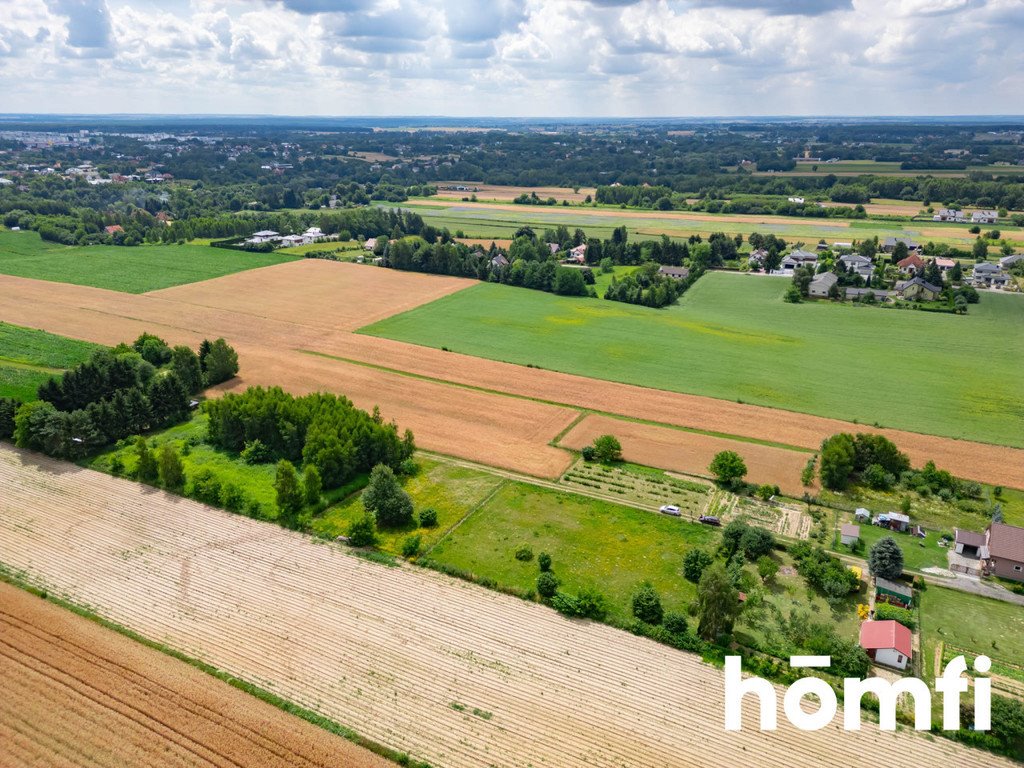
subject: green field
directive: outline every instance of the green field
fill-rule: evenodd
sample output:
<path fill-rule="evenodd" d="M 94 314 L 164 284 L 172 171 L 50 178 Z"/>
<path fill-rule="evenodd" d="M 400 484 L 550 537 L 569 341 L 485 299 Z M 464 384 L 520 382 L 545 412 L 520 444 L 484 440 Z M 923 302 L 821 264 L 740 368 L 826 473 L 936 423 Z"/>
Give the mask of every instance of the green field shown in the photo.
<path fill-rule="evenodd" d="M 39 386 L 49 379 L 87 359 L 91 353 L 100 347 L 89 343 L 54 335 L 47 332 L 20 327 L 0 322 L 0 397 L 12 397 L 24 402 L 34 400 Z"/>
<path fill-rule="evenodd" d="M 638 584 L 646 578 L 659 590 L 666 610 L 681 611 L 695 596 L 695 586 L 682 577 L 682 558 L 690 547 L 715 548 L 719 538 L 719 531 L 685 521 L 610 503 L 518 483 L 508 483 L 428 553 L 430 559 L 494 581 L 499 587 L 511 587 L 523 592 L 533 589 L 539 572 L 535 556 L 544 551 L 553 556 L 553 569 L 564 590 L 573 593 L 584 587 L 596 588 L 608 598 L 610 618 L 628 619 L 630 597 Z M 524 563 L 513 555 L 522 544 L 531 547 L 535 558 Z"/>
<path fill-rule="evenodd" d="M 131 293 L 140 293 L 210 279 L 245 270 L 294 260 L 299 257 L 278 252 L 266 254 L 192 245 L 155 245 L 132 247 L 104 246 L 66 246 L 44 241 L 34 232 L 0 230 L 0 274 L 75 284 Z"/>
<path fill-rule="evenodd" d="M 361 332 L 468 354 L 667 390 L 697 394 L 926 433 L 1024 447 L 1024 341 L 1016 331 L 1024 320 L 1024 296 L 988 294 L 964 316 L 818 302 L 793 305 L 782 301 L 788 279 L 712 272 L 705 276 L 673 307 L 657 310 L 601 300 L 569 298 L 497 284 L 481 284 L 364 328 Z"/>
<path fill-rule="evenodd" d="M 970 249 L 976 237 L 968 232 L 970 224 L 943 224 L 930 221 L 895 221 L 876 219 L 853 220 L 763 215 L 740 215 L 675 212 L 656 215 L 651 211 L 582 206 L 554 207 L 521 206 L 499 209 L 466 203 L 432 201 L 413 199 L 401 205 L 405 209 L 419 213 L 428 224 L 455 232 L 460 230 L 469 238 L 510 238 L 519 227 L 527 224 L 538 233 L 564 224 L 571 230 L 577 227 L 584 229 L 590 238 L 608 239 L 615 227 L 626 226 L 633 239 L 647 239 L 664 235 L 683 240 L 693 234 L 707 235 L 713 232 L 747 235 L 753 231 L 780 236 L 790 243 L 814 243 L 823 238 L 828 242 L 861 240 L 877 236 L 881 239 L 892 236 L 908 237 L 922 243 L 935 242 Z M 1005 238 L 1016 241 L 1024 239 L 1021 228 L 1001 224 L 999 228 Z M 614 209 L 615 216 L 607 215 Z"/>
<path fill-rule="evenodd" d="M 927 589 L 918 593 L 921 615 L 922 647 L 926 654 L 925 664 L 930 676 L 935 646 L 941 641 L 956 648 L 990 656 L 994 663 L 993 672 L 999 673 L 999 662 L 1007 662 L 1020 666 L 1024 657 L 1024 608 L 1018 605 L 941 587 L 930 585 Z"/>

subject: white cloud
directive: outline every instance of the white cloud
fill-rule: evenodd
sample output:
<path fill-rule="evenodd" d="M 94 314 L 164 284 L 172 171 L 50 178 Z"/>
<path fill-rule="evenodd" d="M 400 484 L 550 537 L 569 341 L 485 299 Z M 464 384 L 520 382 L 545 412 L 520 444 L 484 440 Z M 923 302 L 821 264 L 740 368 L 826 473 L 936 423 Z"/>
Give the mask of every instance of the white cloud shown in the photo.
<path fill-rule="evenodd" d="M 1023 1 L 1015 0 L 478 0 L 0 0 L 0 101 L 8 111 L 137 111 L 356 114 L 614 115 L 972 113 L 1024 103 Z"/>

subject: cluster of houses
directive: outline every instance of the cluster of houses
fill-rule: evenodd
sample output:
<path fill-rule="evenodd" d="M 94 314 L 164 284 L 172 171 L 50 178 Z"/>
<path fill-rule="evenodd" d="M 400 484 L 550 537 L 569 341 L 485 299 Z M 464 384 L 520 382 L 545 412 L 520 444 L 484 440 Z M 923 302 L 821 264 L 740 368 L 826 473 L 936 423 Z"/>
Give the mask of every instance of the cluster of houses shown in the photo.
<path fill-rule="evenodd" d="M 264 230 L 256 232 L 243 242 L 254 245 L 270 243 L 277 247 L 291 247 L 309 244 L 329 239 L 331 235 L 326 234 L 318 227 L 311 227 L 301 234 L 283 235 L 271 230 Z"/>
<path fill-rule="evenodd" d="M 996 224 L 998 221 L 998 212 L 990 210 L 981 210 L 972 212 L 969 217 L 964 211 L 955 209 L 947 209 L 943 208 L 934 213 L 933 217 L 933 221 L 940 222 L 956 222 L 963 223 L 970 222 L 976 224 Z"/>

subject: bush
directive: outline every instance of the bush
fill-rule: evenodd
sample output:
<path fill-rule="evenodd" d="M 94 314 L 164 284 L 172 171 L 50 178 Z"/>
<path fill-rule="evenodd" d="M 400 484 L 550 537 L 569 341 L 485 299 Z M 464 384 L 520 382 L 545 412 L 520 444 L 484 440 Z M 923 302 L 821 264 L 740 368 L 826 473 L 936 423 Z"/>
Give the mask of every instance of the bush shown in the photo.
<path fill-rule="evenodd" d="M 520 545 L 515 551 L 514 555 L 516 560 L 523 562 L 530 562 L 533 558 L 533 550 L 527 545 Z"/>
<path fill-rule="evenodd" d="M 912 631 L 916 629 L 916 620 L 913 612 L 905 608 L 888 604 L 883 602 L 877 602 L 875 606 L 875 620 L 894 620 L 902 624 Z"/>
<path fill-rule="evenodd" d="M 404 558 L 412 558 L 418 555 L 420 551 L 422 539 L 419 534 L 407 536 L 403 541 L 401 550 Z"/>
<path fill-rule="evenodd" d="M 368 514 L 350 523 L 346 533 L 352 546 L 361 547 L 373 546 L 377 542 L 377 537 L 375 521 L 372 515 Z"/>
<path fill-rule="evenodd" d="M 157 460 L 150 450 L 145 438 L 138 436 L 135 442 L 135 451 L 137 459 L 136 465 L 135 478 L 143 482 L 151 483 L 158 479 L 159 467 Z M 216 501 L 211 502 L 216 504 Z"/>
<path fill-rule="evenodd" d="M 189 483 L 186 489 L 186 495 L 207 504 L 214 505 L 219 505 L 221 496 L 221 483 L 209 468 L 199 468 L 189 478 Z"/>
<path fill-rule="evenodd" d="M 371 472 L 369 482 L 362 495 L 362 502 L 367 513 L 374 515 L 379 526 L 384 527 L 398 527 L 411 522 L 413 514 L 413 505 L 409 496 L 400 486 L 391 468 L 383 464 L 378 464 Z"/>
<path fill-rule="evenodd" d="M 612 463 L 621 460 L 621 445 L 618 439 L 612 435 L 602 435 L 595 439 L 593 444 L 594 458 L 603 463 Z"/>
<path fill-rule="evenodd" d="M 420 527 L 427 528 L 432 528 L 437 526 L 438 522 L 437 513 L 434 508 L 429 507 L 420 511 L 418 515 L 418 520 Z"/>
<path fill-rule="evenodd" d="M 659 594 L 649 582 L 643 582 L 633 596 L 632 601 L 632 612 L 635 617 L 649 624 L 661 624 L 664 614 Z"/>
<path fill-rule="evenodd" d="M 537 577 L 536 584 L 536 591 L 543 599 L 551 599 L 556 594 L 558 586 L 558 579 L 549 571 L 544 571 Z"/>
<path fill-rule="evenodd" d="M 15 416 L 20 403 L 16 400 L 12 398 L 0 398 L 0 439 L 9 439 L 13 437 L 15 429 Z"/>
<path fill-rule="evenodd" d="M 185 478 L 183 462 L 173 444 L 167 443 L 160 447 L 158 454 L 158 472 L 160 481 L 165 488 L 176 490 L 182 487 Z"/>
<path fill-rule="evenodd" d="M 687 580 L 695 584 L 699 582 L 704 571 L 713 561 L 713 556 L 704 550 L 695 548 L 688 551 L 684 557 L 683 566 L 684 575 Z"/>
<path fill-rule="evenodd" d="M 547 552 L 541 552 L 538 556 L 538 565 L 541 572 L 549 572 L 551 569 L 552 558 Z"/>
<path fill-rule="evenodd" d="M 220 501 L 221 506 L 227 510 L 233 512 L 239 512 L 245 507 L 246 499 L 242 490 L 237 486 L 231 483 L 223 485 L 221 490 Z"/>
<path fill-rule="evenodd" d="M 245 446 L 239 455 L 246 464 L 252 465 L 268 463 L 274 460 L 273 451 L 260 440 L 257 438 L 245 443 Z"/>
<path fill-rule="evenodd" d="M 689 632 L 688 622 L 684 614 L 670 612 L 666 612 L 663 618 L 663 626 L 669 632 L 675 635 L 687 635 Z"/>
<path fill-rule="evenodd" d="M 594 461 L 596 457 L 596 452 L 593 446 L 589 445 L 588 446 L 584 446 L 581 452 L 582 457 L 585 461 L 590 462 Z"/>
<path fill-rule="evenodd" d="M 408 477 L 414 477 L 420 472 L 420 466 L 414 459 L 409 458 L 400 463 L 399 473 Z"/>

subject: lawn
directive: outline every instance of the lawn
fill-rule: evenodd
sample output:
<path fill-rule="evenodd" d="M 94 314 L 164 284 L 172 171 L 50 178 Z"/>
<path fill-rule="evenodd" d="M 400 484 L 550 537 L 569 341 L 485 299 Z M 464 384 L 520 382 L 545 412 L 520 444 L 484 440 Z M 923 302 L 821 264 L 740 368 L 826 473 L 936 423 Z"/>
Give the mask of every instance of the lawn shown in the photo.
<path fill-rule="evenodd" d="M 437 511 L 438 525 L 433 528 L 420 528 L 414 523 L 401 529 L 379 531 L 378 548 L 391 554 L 401 554 L 403 541 L 408 535 L 419 534 L 424 550 L 437 542 L 443 535 L 486 498 L 502 483 L 502 479 L 495 475 L 442 462 L 416 457 L 420 469 L 417 475 L 403 479 L 403 487 L 412 499 L 417 513 L 429 507 Z M 359 494 L 353 494 L 312 521 L 312 530 L 318 534 L 332 538 L 346 533 L 350 523 L 362 517 L 365 513 Z"/>
<path fill-rule="evenodd" d="M 871 547 L 881 539 L 890 535 L 898 544 L 904 555 L 904 567 L 909 570 L 921 570 L 927 567 L 948 569 L 947 548 L 938 547 L 940 534 L 933 530 L 927 532 L 926 539 L 920 539 L 906 533 L 895 532 L 868 524 L 860 524 L 860 537 L 864 547 L 853 553 L 850 548 L 839 543 L 839 534 L 837 530 L 831 542 L 831 549 L 836 552 L 867 559 Z M 844 520 L 841 516 L 840 522 L 851 522 L 852 518 Z"/>
<path fill-rule="evenodd" d="M 599 267 L 593 268 L 595 279 L 594 287 L 598 297 L 602 297 L 607 289 L 610 285 L 613 279 L 619 280 L 640 268 L 637 266 L 615 266 L 613 272 L 609 273 L 602 272 Z"/>
<path fill-rule="evenodd" d="M 104 246 L 66 246 L 44 241 L 34 232 L 0 230 L 0 274 L 75 284 L 131 293 L 141 293 L 214 278 L 241 271 L 294 260 L 299 257 L 279 252 L 264 254 L 195 245 L 151 245 L 132 247 Z"/>
<path fill-rule="evenodd" d="M 24 402 L 35 400 L 38 387 L 47 380 L 87 359 L 94 350 L 100 348 L 96 345 L 55 335 L 42 331 L 25 328 L 0 322 L 0 397 L 12 397 Z"/>
<path fill-rule="evenodd" d="M 659 310 L 601 300 L 572 298 L 495 284 L 481 284 L 364 328 L 363 333 L 490 358 L 649 387 L 708 396 L 925 433 L 1024 447 L 1024 402 L 1020 383 L 1024 374 L 1024 341 L 1010 330 L 1024 323 L 1024 297 L 987 293 L 966 317 L 818 302 L 794 305 L 783 302 L 788 279 L 713 272 L 700 279 L 675 307 Z"/>
<path fill-rule="evenodd" d="M 994 660 L 993 672 L 1000 673 L 1000 662 L 1020 666 L 1024 657 L 1024 610 L 1021 606 L 955 590 L 929 585 L 927 589 L 918 593 L 921 615 L 922 646 L 927 654 L 934 654 L 935 647 L 941 641 L 950 646 L 977 654 L 985 654 Z M 928 655 L 925 664 L 930 676 L 933 671 L 933 655 Z"/>
<path fill-rule="evenodd" d="M 695 597 L 695 586 L 684 579 L 681 571 L 684 554 L 693 547 L 715 548 L 719 539 L 719 531 L 681 520 L 561 492 L 511 482 L 502 486 L 497 493 L 445 538 L 429 554 L 429 559 L 493 581 L 496 585 L 525 592 L 533 589 L 539 572 L 535 556 L 545 551 L 553 558 L 553 570 L 565 591 L 573 593 L 584 587 L 595 587 L 608 598 L 610 618 L 622 620 L 630 618 L 630 598 L 639 583 L 648 579 L 659 591 L 666 610 L 682 611 Z M 530 548 L 534 558 L 526 562 L 516 559 L 515 550 L 524 545 Z"/>

